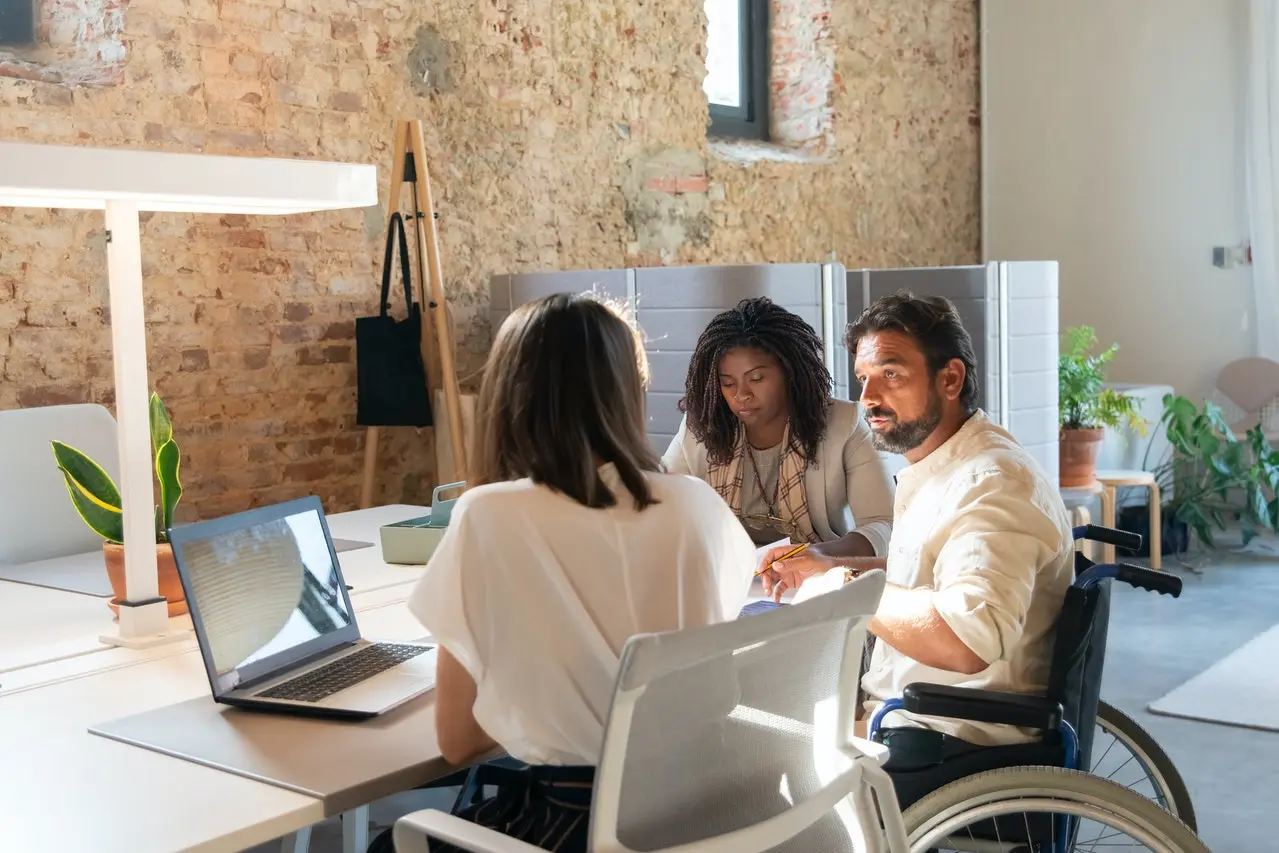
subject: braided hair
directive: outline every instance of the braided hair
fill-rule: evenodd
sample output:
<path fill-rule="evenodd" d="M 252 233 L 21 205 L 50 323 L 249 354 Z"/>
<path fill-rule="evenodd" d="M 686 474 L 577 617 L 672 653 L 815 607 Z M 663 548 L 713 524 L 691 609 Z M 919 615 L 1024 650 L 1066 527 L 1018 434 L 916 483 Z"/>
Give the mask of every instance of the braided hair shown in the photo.
<path fill-rule="evenodd" d="M 733 455 L 740 422 L 725 400 L 720 388 L 719 367 L 721 358 L 732 349 L 744 346 L 766 352 L 777 359 L 784 373 L 788 396 L 791 447 L 799 452 L 808 463 L 816 465 L 818 447 L 826 429 L 827 412 L 831 401 L 832 379 L 823 359 L 823 343 L 812 327 L 800 317 L 775 304 L 766 297 L 741 300 L 736 307 L 714 317 L 700 336 L 690 362 L 686 378 L 685 396 L 678 402 L 690 432 L 706 449 L 709 462 L 725 464 Z"/>

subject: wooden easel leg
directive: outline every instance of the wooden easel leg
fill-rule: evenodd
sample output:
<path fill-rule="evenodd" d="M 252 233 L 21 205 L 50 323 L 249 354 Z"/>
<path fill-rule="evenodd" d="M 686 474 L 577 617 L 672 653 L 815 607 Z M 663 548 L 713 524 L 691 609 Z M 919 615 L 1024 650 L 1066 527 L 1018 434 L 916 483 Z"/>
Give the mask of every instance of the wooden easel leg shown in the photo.
<path fill-rule="evenodd" d="M 409 122 L 409 143 L 414 156 L 416 181 L 423 225 L 417 232 L 420 248 L 424 248 L 428 264 L 427 276 L 423 276 L 429 284 L 429 305 L 433 317 L 449 426 L 454 469 L 453 478 L 459 481 L 466 480 L 467 463 L 465 452 L 465 437 L 462 425 L 460 391 L 454 359 L 436 225 L 434 217 L 434 207 L 421 120 Z"/>
<path fill-rule="evenodd" d="M 409 133 L 409 121 L 400 121 L 396 124 L 392 170 L 387 203 L 387 226 L 389 231 L 391 215 L 399 209 L 400 199 L 404 181 L 406 152 Z M 380 434 L 379 427 L 373 426 L 367 428 L 360 503 L 360 508 L 370 508 L 372 503 L 377 471 L 377 458 Z"/>
<path fill-rule="evenodd" d="M 368 508 L 372 506 L 373 495 L 375 484 L 378 449 L 380 436 L 380 428 L 376 426 L 366 428 L 366 439 L 363 469 L 360 504 L 360 508 Z"/>

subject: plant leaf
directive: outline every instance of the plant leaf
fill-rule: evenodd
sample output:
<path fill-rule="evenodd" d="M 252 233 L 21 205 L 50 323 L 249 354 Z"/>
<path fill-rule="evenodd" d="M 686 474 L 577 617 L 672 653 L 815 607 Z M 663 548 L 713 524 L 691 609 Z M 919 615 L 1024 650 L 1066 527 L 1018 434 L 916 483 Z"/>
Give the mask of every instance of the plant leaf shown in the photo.
<path fill-rule="evenodd" d="M 67 469 L 61 468 L 73 504 L 80 516 L 93 531 L 107 541 L 118 544 L 123 542 L 123 518 L 120 506 L 110 506 L 96 499 L 82 486 L 78 483 Z"/>
<path fill-rule="evenodd" d="M 150 399 L 150 407 L 149 411 L 152 452 L 157 455 L 166 442 L 172 439 L 173 431 L 171 418 L 159 396 L 153 392 Z"/>
<path fill-rule="evenodd" d="M 92 501 L 104 507 L 120 512 L 121 502 L 120 495 L 115 483 L 103 468 L 78 449 L 55 440 L 51 442 L 58 467 L 71 477 Z"/>
<path fill-rule="evenodd" d="M 173 512 L 182 494 L 182 486 L 179 478 L 180 454 L 177 444 L 170 438 L 159 449 L 156 459 L 156 468 L 160 486 L 162 521 L 164 530 L 172 526 Z"/>

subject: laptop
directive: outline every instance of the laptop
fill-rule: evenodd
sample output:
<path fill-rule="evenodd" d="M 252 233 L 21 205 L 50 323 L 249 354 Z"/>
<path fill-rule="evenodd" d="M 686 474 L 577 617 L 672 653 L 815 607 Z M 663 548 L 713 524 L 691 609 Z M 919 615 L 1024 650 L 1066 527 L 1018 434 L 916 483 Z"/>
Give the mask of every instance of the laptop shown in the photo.
<path fill-rule="evenodd" d="M 313 716 L 365 719 L 380 715 L 435 687 L 436 646 L 425 642 L 376 642 L 362 638 L 319 498 L 314 496 L 169 529 L 177 569 L 215 701 L 233 706 Z"/>

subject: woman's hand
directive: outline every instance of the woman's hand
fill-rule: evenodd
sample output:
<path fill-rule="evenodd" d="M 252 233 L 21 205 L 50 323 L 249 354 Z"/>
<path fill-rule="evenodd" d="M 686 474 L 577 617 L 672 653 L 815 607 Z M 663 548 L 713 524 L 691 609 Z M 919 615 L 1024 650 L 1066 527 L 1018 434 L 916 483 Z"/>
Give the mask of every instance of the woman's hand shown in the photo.
<path fill-rule="evenodd" d="M 772 596 L 774 601 L 780 601 L 783 592 L 788 589 L 797 589 L 806 580 L 815 575 L 824 573 L 838 566 L 837 559 L 825 553 L 820 545 L 811 545 L 800 553 L 779 563 L 778 559 L 794 549 L 794 545 L 785 545 L 770 549 L 765 555 L 757 571 L 762 578 L 765 593 Z"/>

